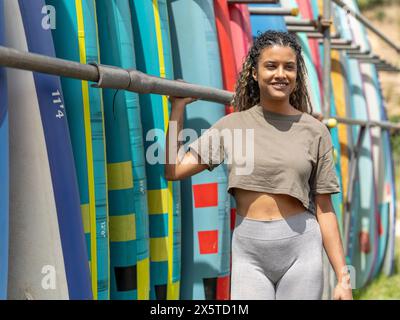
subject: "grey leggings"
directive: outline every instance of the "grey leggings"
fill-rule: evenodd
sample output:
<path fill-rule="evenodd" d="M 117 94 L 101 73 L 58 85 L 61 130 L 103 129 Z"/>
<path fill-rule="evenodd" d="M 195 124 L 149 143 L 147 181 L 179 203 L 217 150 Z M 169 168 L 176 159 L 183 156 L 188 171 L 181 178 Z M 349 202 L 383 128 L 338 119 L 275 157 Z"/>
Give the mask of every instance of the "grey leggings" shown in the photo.
<path fill-rule="evenodd" d="M 231 300 L 243 299 L 262 300 L 291 300 L 298 299 L 317 300 L 322 298 L 323 286 L 323 276 L 322 255 L 323 251 L 322 238 L 319 224 L 315 216 L 307 210 L 284 219 L 265 221 L 251 219 L 236 215 L 236 225 L 233 233 L 232 244 L 232 261 Z"/>

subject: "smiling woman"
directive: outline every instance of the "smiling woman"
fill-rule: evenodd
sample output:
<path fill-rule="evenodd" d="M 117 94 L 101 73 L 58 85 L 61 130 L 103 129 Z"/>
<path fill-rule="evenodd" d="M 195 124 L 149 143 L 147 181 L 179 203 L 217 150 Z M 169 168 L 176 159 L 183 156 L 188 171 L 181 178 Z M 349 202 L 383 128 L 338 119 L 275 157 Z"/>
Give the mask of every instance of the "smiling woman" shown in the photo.
<path fill-rule="evenodd" d="M 308 113 L 312 110 L 306 86 L 306 70 L 300 45 L 295 35 L 285 32 L 267 31 L 257 37 L 245 60 L 237 84 L 233 103 L 235 111 L 221 118 L 197 139 L 189 145 L 189 149 L 182 160 L 166 167 L 166 176 L 175 180 L 185 178 L 207 169 L 211 171 L 227 159 L 229 179 L 228 190 L 235 198 L 237 206 L 236 224 L 232 237 L 232 262 L 231 299 L 321 299 L 323 286 L 322 260 L 323 246 L 326 250 L 339 281 L 343 278 L 345 262 L 338 226 L 330 195 L 341 191 L 334 168 L 332 139 L 328 128 Z M 172 101 L 171 121 L 178 121 L 178 128 L 182 127 L 184 107 L 191 100 L 174 97 Z M 351 290 L 338 286 L 335 291 L 335 299 L 351 299 Z M 237 161 L 237 149 L 245 152 L 245 161 Z M 242 172 L 241 163 L 250 169 Z M 213 142 L 208 144 L 210 136 Z"/>

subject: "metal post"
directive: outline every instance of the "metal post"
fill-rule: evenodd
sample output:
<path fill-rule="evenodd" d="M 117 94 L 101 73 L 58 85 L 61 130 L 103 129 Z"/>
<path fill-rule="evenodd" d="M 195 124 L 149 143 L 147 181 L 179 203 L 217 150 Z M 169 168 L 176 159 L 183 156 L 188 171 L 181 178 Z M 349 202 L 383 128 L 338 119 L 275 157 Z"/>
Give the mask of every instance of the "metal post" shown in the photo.
<path fill-rule="evenodd" d="M 331 89 L 330 91 L 331 69 L 331 39 L 330 35 L 331 15 L 331 4 L 330 0 L 324 0 L 323 5 L 323 17 L 321 21 L 322 30 L 323 36 L 324 58 L 323 69 L 323 86 L 324 90 L 323 109 L 323 113 L 324 117 L 330 117 L 330 101 L 331 95 L 330 97 Z"/>
<path fill-rule="evenodd" d="M 352 203 L 355 184 L 355 182 L 358 178 L 358 170 L 359 158 L 362 144 L 365 134 L 367 126 L 363 124 L 360 128 L 359 134 L 357 138 L 357 142 L 355 146 L 354 145 L 351 154 L 350 152 L 349 175 L 347 197 L 345 201 L 345 215 L 344 230 L 344 234 L 350 236 L 351 218 Z M 348 255 L 350 239 L 346 237 L 345 240 L 345 252 L 346 256 Z"/>

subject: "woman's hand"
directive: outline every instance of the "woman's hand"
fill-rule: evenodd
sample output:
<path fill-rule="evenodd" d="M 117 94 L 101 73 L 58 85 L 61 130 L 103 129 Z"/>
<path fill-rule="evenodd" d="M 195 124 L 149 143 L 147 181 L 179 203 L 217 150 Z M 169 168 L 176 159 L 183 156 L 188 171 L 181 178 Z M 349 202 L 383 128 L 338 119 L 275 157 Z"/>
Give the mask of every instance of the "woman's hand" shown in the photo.
<path fill-rule="evenodd" d="M 334 290 L 333 296 L 333 300 L 353 300 L 353 298 L 351 286 L 343 286 L 342 283 L 339 282 L 336 286 Z"/>
<path fill-rule="evenodd" d="M 183 107 L 197 100 L 197 98 L 189 97 L 182 97 L 168 96 L 168 98 L 171 103 L 172 107 L 177 106 L 183 106 Z M 182 82 L 186 82 L 185 81 L 181 79 L 177 79 L 176 81 Z"/>
<path fill-rule="evenodd" d="M 191 103 L 197 100 L 197 98 L 187 97 L 177 97 L 169 96 L 168 98 L 171 103 L 171 104 L 176 105 L 186 105 Z"/>

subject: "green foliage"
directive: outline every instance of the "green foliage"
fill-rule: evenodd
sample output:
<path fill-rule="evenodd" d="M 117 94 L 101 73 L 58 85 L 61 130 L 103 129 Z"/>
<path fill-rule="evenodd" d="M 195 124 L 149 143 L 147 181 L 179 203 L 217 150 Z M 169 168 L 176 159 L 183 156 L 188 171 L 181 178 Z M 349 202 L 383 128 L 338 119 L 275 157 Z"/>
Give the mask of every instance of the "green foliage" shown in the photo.
<path fill-rule="evenodd" d="M 393 0 L 357 0 L 358 4 L 361 11 L 364 10 L 372 9 L 378 6 L 387 5 L 393 2 Z"/>
<path fill-rule="evenodd" d="M 393 154 L 395 159 L 400 160 L 400 131 L 397 131 L 397 133 L 391 135 L 391 142 Z M 390 122 L 392 122 L 400 124 L 400 115 L 395 115 L 397 116 L 391 116 L 389 119 Z"/>

